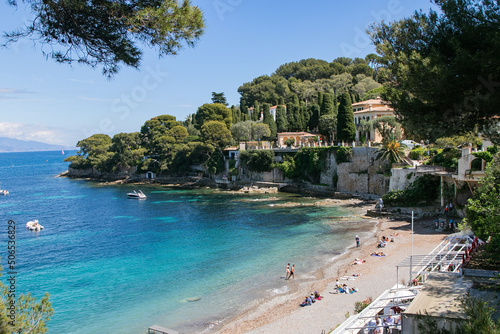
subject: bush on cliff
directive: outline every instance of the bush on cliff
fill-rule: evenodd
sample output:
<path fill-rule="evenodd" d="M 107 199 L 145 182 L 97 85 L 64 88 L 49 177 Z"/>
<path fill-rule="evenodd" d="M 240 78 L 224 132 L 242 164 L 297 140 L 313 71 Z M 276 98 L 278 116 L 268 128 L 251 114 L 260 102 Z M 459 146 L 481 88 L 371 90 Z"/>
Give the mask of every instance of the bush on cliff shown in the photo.
<path fill-rule="evenodd" d="M 249 151 L 242 151 L 239 156 L 241 161 L 242 165 L 248 167 L 249 171 L 260 172 L 271 171 L 273 167 L 274 157 L 275 156 L 274 151 L 270 150 L 251 150 Z"/>
<path fill-rule="evenodd" d="M 402 207 L 411 206 L 431 205 L 439 196 L 440 184 L 439 178 L 431 175 L 424 175 L 416 180 L 403 190 L 398 190 L 392 191 L 382 196 L 385 205 L 392 206 L 400 206 Z"/>

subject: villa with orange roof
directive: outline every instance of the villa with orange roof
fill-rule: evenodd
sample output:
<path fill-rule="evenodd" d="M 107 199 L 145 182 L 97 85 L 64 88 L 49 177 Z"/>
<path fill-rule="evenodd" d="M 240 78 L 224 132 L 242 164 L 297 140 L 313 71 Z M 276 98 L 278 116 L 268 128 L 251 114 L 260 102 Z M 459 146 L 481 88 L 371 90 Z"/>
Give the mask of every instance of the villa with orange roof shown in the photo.
<path fill-rule="evenodd" d="M 386 102 L 377 97 L 376 99 L 372 99 L 355 103 L 352 104 L 354 114 L 354 118 L 357 130 L 356 133 L 356 142 L 360 142 L 360 132 L 358 129 L 360 124 L 362 120 L 371 121 L 379 117 L 386 116 L 394 116 L 394 109 L 389 106 L 388 102 Z M 366 139 L 373 142 L 381 142 L 382 140 L 380 133 L 374 129 L 368 134 Z"/>

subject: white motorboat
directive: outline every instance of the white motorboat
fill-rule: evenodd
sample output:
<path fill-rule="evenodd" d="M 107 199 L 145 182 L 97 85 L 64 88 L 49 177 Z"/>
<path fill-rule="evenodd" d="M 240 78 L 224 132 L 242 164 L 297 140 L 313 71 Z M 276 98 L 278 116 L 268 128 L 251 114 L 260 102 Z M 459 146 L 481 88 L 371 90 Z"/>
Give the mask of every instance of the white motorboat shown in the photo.
<path fill-rule="evenodd" d="M 9 191 L 0 189 L 0 195 L 8 195 L 9 193 Z M 1 186 L 1 182 L 0 184 Z"/>
<path fill-rule="evenodd" d="M 133 192 L 129 193 L 127 193 L 128 198 L 141 199 L 145 199 L 147 197 L 141 190 L 135 191 L 137 190 L 133 190 Z"/>
<path fill-rule="evenodd" d="M 26 223 L 26 228 L 33 231 L 39 231 L 45 228 L 37 222 L 39 221 L 35 219 L 35 220 L 30 221 Z"/>

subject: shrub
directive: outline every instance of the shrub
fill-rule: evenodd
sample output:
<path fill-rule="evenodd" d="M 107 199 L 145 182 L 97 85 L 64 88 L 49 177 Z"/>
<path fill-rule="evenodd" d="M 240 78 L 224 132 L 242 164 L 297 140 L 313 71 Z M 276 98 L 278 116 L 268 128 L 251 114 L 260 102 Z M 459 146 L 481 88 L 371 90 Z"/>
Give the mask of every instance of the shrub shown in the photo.
<path fill-rule="evenodd" d="M 432 204 L 438 197 L 440 188 L 440 183 L 439 178 L 431 175 L 424 175 L 416 180 L 403 190 L 392 191 L 382 196 L 384 203 L 390 206 L 415 206 Z"/>
<path fill-rule="evenodd" d="M 438 150 L 437 154 L 432 158 L 433 165 L 439 165 L 445 167 L 457 168 L 458 164 L 458 160 L 461 156 L 461 151 L 456 148 L 446 148 L 442 150 Z"/>
<path fill-rule="evenodd" d="M 273 168 L 274 156 L 274 151 L 270 150 L 253 150 L 249 151 L 242 151 L 240 154 L 240 161 L 249 168 L 250 171 L 260 172 L 269 171 Z"/>

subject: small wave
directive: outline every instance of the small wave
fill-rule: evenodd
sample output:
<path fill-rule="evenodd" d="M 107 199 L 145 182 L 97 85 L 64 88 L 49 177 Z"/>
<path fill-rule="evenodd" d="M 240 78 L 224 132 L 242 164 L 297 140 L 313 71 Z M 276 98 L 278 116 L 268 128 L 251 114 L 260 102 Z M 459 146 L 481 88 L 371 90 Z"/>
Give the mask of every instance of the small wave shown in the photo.
<path fill-rule="evenodd" d="M 276 288 L 272 290 L 272 293 L 277 295 L 282 294 L 284 294 L 291 290 L 290 289 L 289 286 L 284 286 L 280 288 Z"/>

